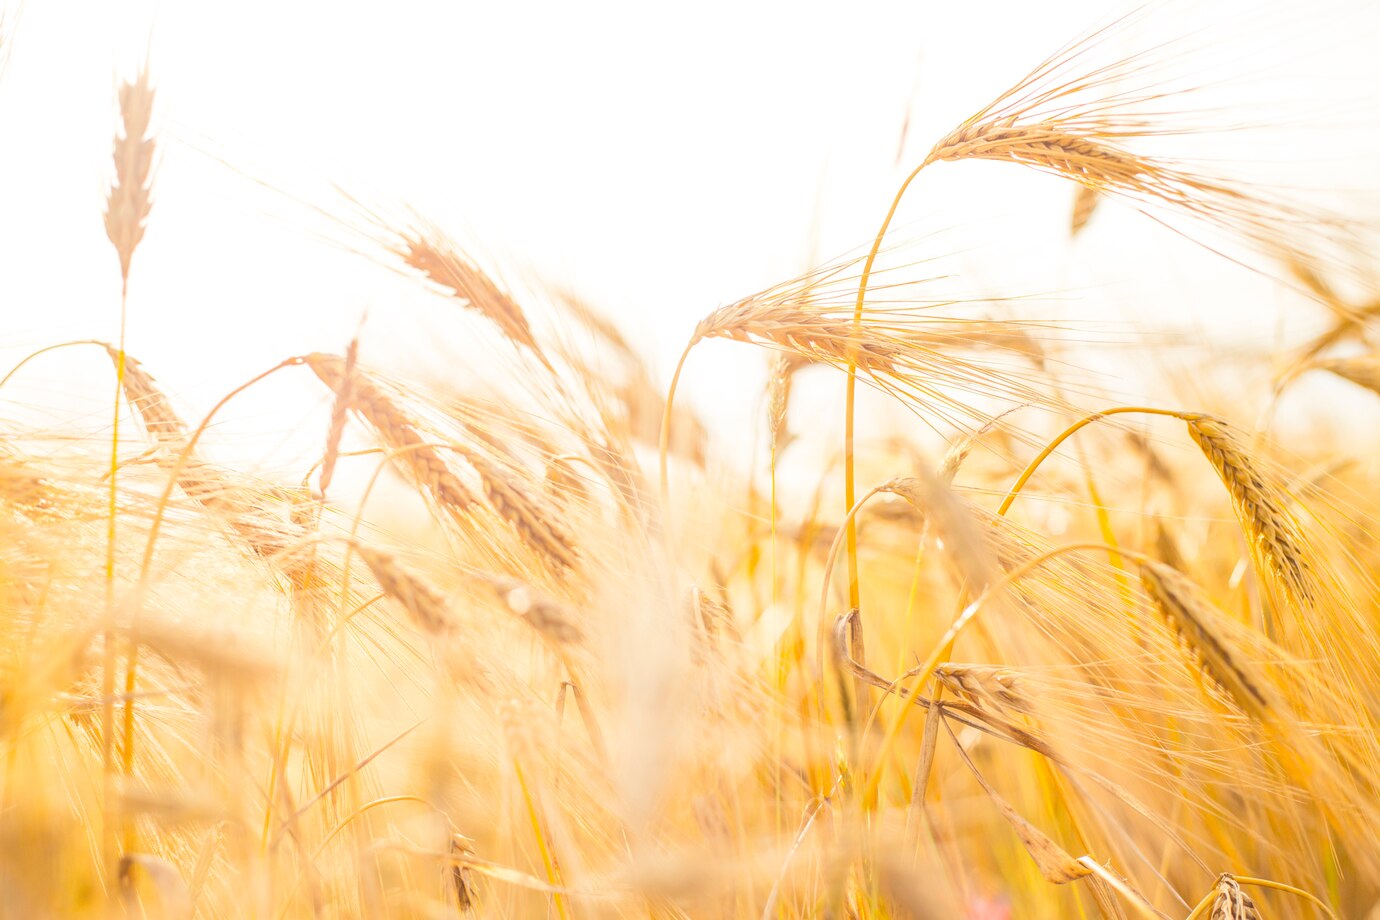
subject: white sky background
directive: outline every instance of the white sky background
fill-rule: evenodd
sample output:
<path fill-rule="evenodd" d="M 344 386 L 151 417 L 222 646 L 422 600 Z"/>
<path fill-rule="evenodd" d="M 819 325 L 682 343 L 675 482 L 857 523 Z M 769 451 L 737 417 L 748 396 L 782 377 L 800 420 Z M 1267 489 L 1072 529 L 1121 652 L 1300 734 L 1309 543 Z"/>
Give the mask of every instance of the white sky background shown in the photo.
<path fill-rule="evenodd" d="M 27 0 L 0 86 L 0 363 L 65 339 L 117 335 L 118 263 L 100 223 L 114 123 L 116 74 L 130 74 L 151 47 L 160 160 L 152 217 L 132 269 L 127 346 L 194 417 L 235 385 L 294 352 L 342 349 L 367 309 L 366 354 L 389 366 L 445 370 L 448 341 L 465 343 L 476 328 L 453 303 L 319 238 L 344 236 L 311 208 L 347 213 L 331 183 L 374 203 L 411 205 L 503 269 L 504 278 L 567 284 L 621 322 L 654 356 L 665 377 L 697 320 L 719 305 L 801 272 L 813 245 L 826 258 L 870 240 L 899 182 L 934 140 L 1069 39 L 1108 16 L 1111 5 L 1093 0 L 1048 2 L 656 3 L 411 2 L 361 3 Z M 1222 267 L 1125 208 L 1107 207 L 1075 249 L 1065 239 L 1072 184 L 1009 165 L 940 164 L 916 186 L 899 220 L 919 228 L 954 227 L 977 293 L 1076 290 L 1092 318 L 1272 328 L 1278 297 L 1259 281 Z M 1264 169 L 1354 190 L 1356 203 L 1379 188 L 1380 69 L 1374 4 L 1359 0 L 1268 19 L 1251 2 L 1180 6 L 1164 22 L 1189 26 L 1184 10 L 1250 37 L 1258 54 L 1244 69 L 1280 61 L 1274 80 L 1332 134 L 1287 140 L 1262 152 Z M 40 358 L 0 395 L 0 416 L 42 412 L 52 423 L 108 413 L 109 369 L 99 351 L 75 349 Z M 273 447 L 324 427 L 325 397 L 304 372 L 261 389 L 226 412 L 225 441 L 274 464 Z M 745 346 L 712 346 L 692 360 L 685 391 L 700 406 L 719 406 L 727 423 L 754 410 L 763 357 Z M 1259 292 L 1250 310 L 1202 311 L 1203 291 L 1227 282 Z M 909 138 L 897 163 L 901 123 L 910 111 Z"/>

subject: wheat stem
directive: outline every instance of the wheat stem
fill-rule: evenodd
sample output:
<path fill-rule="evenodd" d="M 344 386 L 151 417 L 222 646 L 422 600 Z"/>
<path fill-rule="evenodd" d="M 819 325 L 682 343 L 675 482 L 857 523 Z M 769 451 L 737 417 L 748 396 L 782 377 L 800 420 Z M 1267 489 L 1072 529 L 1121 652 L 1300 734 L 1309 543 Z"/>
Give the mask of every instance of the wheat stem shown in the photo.
<path fill-rule="evenodd" d="M 1010 489 L 996 512 L 1000 516 L 1005 516 L 1017 496 L 1042 463 L 1068 438 L 1084 427 L 1101 419 L 1118 414 L 1136 413 L 1183 418 L 1185 413 L 1169 410 L 1137 406 L 1123 406 L 1100 411 L 1089 415 L 1069 426 L 1057 436 L 1029 462 Z"/>

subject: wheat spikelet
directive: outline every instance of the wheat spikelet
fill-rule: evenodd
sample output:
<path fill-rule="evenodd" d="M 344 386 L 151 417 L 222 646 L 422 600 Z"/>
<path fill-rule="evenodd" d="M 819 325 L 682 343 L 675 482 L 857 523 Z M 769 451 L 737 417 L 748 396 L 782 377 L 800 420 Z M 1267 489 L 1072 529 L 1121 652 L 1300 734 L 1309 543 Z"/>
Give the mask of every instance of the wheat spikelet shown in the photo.
<path fill-rule="evenodd" d="M 477 451 L 458 445 L 457 450 L 479 475 L 484 492 L 494 510 L 507 521 L 525 542 L 562 568 L 573 569 L 578 562 L 579 556 L 573 537 L 560 521 L 558 513 L 524 483 L 518 473 L 502 469 Z"/>
<path fill-rule="evenodd" d="M 439 452 L 428 444 L 406 412 L 364 373 L 357 371 L 352 388 L 351 408 L 371 426 L 386 445 L 397 452 L 395 459 L 414 481 L 416 485 L 429 491 L 436 501 L 453 513 L 462 513 L 476 503 L 469 490 L 454 473 Z M 338 356 L 314 353 L 305 357 L 305 362 L 325 385 L 338 393 L 341 389 L 345 371 L 345 360 Z"/>
<path fill-rule="evenodd" d="M 1155 177 L 1159 171 L 1153 162 L 1116 148 L 1096 139 L 1061 130 L 1056 123 L 1019 124 L 1015 115 L 991 121 L 979 121 L 965 124 L 938 142 L 926 158 L 926 163 L 971 159 L 987 159 L 1021 163 L 1076 179 L 1095 190 L 1110 186 L 1146 193 L 1156 192 Z"/>
<path fill-rule="evenodd" d="M 339 452 L 339 447 L 352 399 L 359 342 L 356 336 L 350 343 L 346 352 L 332 409 L 325 450 L 322 461 L 319 482 L 319 491 L 324 496 L 331 483 Z"/>
<path fill-rule="evenodd" d="M 464 512 L 476 503 L 473 495 L 445 461 L 438 449 L 431 447 L 401 406 L 365 373 L 356 370 L 350 407 L 369 423 L 387 445 L 397 451 L 397 460 L 419 485 L 430 492 L 442 506 L 455 513 Z M 578 558 L 573 539 L 552 510 L 522 482 L 519 475 L 502 468 L 477 450 L 458 443 L 453 448 L 478 474 L 485 494 L 494 510 L 509 523 L 525 542 L 563 568 L 573 568 Z M 345 359 L 315 352 L 304 359 L 325 385 L 339 392 L 345 372 Z"/>
<path fill-rule="evenodd" d="M 116 249 L 120 261 L 122 278 L 127 281 L 133 253 L 143 237 L 145 224 L 151 210 L 150 179 L 156 144 L 148 134 L 154 95 L 146 65 L 133 82 L 125 82 L 118 92 L 121 117 L 121 130 L 117 133 L 114 144 L 115 178 L 108 193 L 105 220 L 106 233 Z"/>
<path fill-rule="evenodd" d="M 1142 581 L 1158 611 L 1179 637 L 1202 671 L 1245 713 L 1260 722 L 1273 716 L 1273 694 L 1261 676 L 1233 654 L 1227 641 L 1217 629 L 1213 621 L 1220 616 L 1201 596 L 1192 582 L 1175 570 L 1158 563 L 1148 562 L 1140 567 Z"/>
<path fill-rule="evenodd" d="M 302 536 L 301 528 L 269 521 L 253 503 L 236 494 L 237 489 L 225 474 L 191 452 L 179 465 L 176 458 L 187 442 L 188 429 L 152 376 L 139 361 L 126 353 L 123 357 L 122 387 L 127 400 L 135 409 L 142 424 L 152 439 L 173 453 L 158 456 L 159 467 L 176 470 L 177 484 L 193 502 L 222 514 L 230 527 L 261 557 L 279 557 L 291 544 Z M 122 352 L 106 344 L 107 353 L 118 370 L 121 365 Z M 296 564 L 285 557 L 279 560 L 289 570 Z"/>
<path fill-rule="evenodd" d="M 452 291 L 452 295 L 493 322 L 508 338 L 527 348 L 550 369 L 550 365 L 534 337 L 525 315 L 514 299 L 504 291 L 470 259 L 438 227 L 418 221 L 416 225 L 399 232 L 401 244 L 394 250 L 410 268 L 415 269 L 437 284 Z"/>
<path fill-rule="evenodd" d="M 1210 920 L 1260 920 L 1260 915 L 1252 899 L 1242 891 L 1236 880 L 1230 875 L 1225 873 L 1219 877 L 1217 885 L 1217 895 L 1213 902 L 1210 914 Z"/>
<path fill-rule="evenodd" d="M 1119 196 L 1145 211 L 1166 209 L 1234 234 L 1268 256 L 1311 263 L 1318 253 L 1361 250 L 1353 227 L 1339 217 L 1239 181 L 1206 173 L 1201 168 L 1165 156 L 1140 154 L 1128 148 L 1127 142 L 1217 130 L 1221 113 L 1189 109 L 1189 100 L 1198 88 L 1188 77 L 1157 72 L 1190 42 L 1189 34 L 1109 61 L 1101 56 L 1117 33 L 1131 30 L 1148 11 L 1149 6 L 1064 47 L 935 144 L 916 172 L 935 162 L 979 159 L 1017 163 L 1077 181 L 1093 193 Z M 1192 116 L 1219 115 L 1218 119 L 1194 122 Z M 1177 100 L 1184 110 L 1177 113 L 1170 100 Z"/>
<path fill-rule="evenodd" d="M 690 344 L 709 338 L 726 339 L 774 348 L 804 362 L 824 364 L 843 370 L 853 365 L 873 387 L 912 403 L 929 417 L 969 428 L 989 414 L 975 409 L 973 397 L 985 397 L 1012 404 L 1072 409 L 1025 373 L 1000 358 L 1016 354 L 1039 361 L 1024 324 L 938 315 L 934 310 L 957 305 L 952 301 L 926 301 L 915 295 L 893 305 L 866 309 L 858 322 L 853 319 L 856 285 L 846 290 L 848 261 L 818 269 L 725 306 L 706 316 L 697 326 Z"/>
<path fill-rule="evenodd" d="M 451 619 L 444 596 L 434 587 L 404 566 L 389 552 L 357 542 L 352 548 L 364 561 L 386 595 L 399 603 L 414 619 L 418 626 L 428 633 L 439 634 L 449 630 Z"/>
<path fill-rule="evenodd" d="M 784 449 L 792 438 L 790 431 L 786 428 L 787 415 L 795 373 L 808 362 L 796 355 L 780 354 L 773 363 L 768 388 L 768 397 L 767 401 L 769 441 L 772 451 Z"/>
<path fill-rule="evenodd" d="M 1282 488 L 1268 479 L 1231 426 L 1221 419 L 1201 414 L 1185 414 L 1182 418 L 1187 424 L 1189 433 L 1218 473 L 1231 496 L 1238 519 L 1247 536 L 1258 565 L 1274 575 L 1294 605 L 1306 607 L 1312 603 L 1314 596 L 1312 569 L 1305 548 L 1307 542 L 1297 522 L 1286 506 Z"/>
<path fill-rule="evenodd" d="M 846 363 L 850 352 L 856 352 L 857 366 L 868 372 L 884 373 L 896 370 L 895 359 L 903 352 L 899 344 L 871 334 L 868 327 L 858 328 L 846 321 L 823 316 L 816 312 L 787 304 L 774 304 L 749 298 L 713 312 L 699 323 L 695 331 L 696 338 L 724 338 L 749 343 L 763 340 L 813 361 L 835 364 Z"/>
<path fill-rule="evenodd" d="M 564 309 L 572 315 L 595 336 L 604 342 L 631 364 L 639 366 L 643 366 L 643 358 L 617 325 L 606 316 L 573 292 L 568 290 L 559 290 L 555 295 Z"/>

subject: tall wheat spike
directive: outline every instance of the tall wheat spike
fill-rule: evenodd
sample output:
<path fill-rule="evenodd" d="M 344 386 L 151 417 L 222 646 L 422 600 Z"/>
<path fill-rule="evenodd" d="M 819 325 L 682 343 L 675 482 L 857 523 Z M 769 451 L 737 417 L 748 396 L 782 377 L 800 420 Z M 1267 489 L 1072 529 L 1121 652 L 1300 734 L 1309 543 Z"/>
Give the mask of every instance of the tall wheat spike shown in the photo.
<path fill-rule="evenodd" d="M 143 237 L 146 223 L 151 210 L 151 175 L 155 154 L 155 140 L 148 134 L 155 93 L 149 82 L 149 72 L 146 65 L 134 81 L 122 83 L 118 93 L 121 118 L 121 127 L 115 138 L 113 151 L 115 178 L 108 193 L 105 217 L 105 229 L 119 256 L 122 279 L 127 283 L 133 254 Z"/>

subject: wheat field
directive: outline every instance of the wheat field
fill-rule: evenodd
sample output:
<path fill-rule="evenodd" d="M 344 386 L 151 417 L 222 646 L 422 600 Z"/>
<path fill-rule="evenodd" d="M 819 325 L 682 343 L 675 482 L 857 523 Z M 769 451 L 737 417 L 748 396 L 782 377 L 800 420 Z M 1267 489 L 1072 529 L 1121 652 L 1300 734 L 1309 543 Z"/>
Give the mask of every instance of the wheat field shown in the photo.
<path fill-rule="evenodd" d="M 426 328 L 390 332 L 444 354 L 445 375 L 386 358 L 371 340 L 395 317 L 371 315 L 348 342 L 328 338 L 266 366 L 232 360 L 239 383 L 202 404 L 125 340 L 144 307 L 146 238 L 158 231 L 163 133 L 156 48 L 117 84 L 104 199 L 91 206 L 109 242 L 102 265 L 110 322 L 80 338 L 42 343 L 0 370 L 0 916 L 194 918 L 962 918 L 1380 918 L 1380 551 L 1374 427 L 1380 411 L 1378 212 L 1359 190 L 1273 180 L 1254 167 L 1311 147 L 1295 123 L 1212 103 L 1208 36 L 1180 22 L 1174 39 L 1147 39 L 1176 7 L 1153 3 L 1030 56 L 1028 74 L 921 146 L 852 248 L 750 294 L 728 291 L 682 330 L 680 362 L 665 366 L 626 324 L 567 286 L 507 283 L 503 267 L 417 206 L 341 186 L 310 205 L 341 251 L 412 286 L 456 333 L 438 345 Z M 1144 277 L 1090 295 L 1071 284 L 1033 291 L 965 262 L 950 236 L 916 229 L 910 203 L 964 170 L 1058 183 L 1060 248 L 1075 265 L 1087 240 L 1144 224 L 1222 273 L 1189 308 L 1247 327 L 1262 296 L 1290 318 L 1267 336 L 1203 340 L 1178 331 L 1071 319 L 1070 303 L 1116 299 L 1170 270 L 1144 252 Z M 289 469 L 225 445 L 219 425 L 247 399 L 303 395 L 305 460 Z M 99 383 L 80 413 L 16 398 L 53 367 L 79 365 Z M 1192 146 L 1254 127 L 1284 133 L 1286 148 Z M 695 388 L 718 374 L 747 413 L 716 413 Z M 26 37 L 3 18 L 0 52 Z"/>

